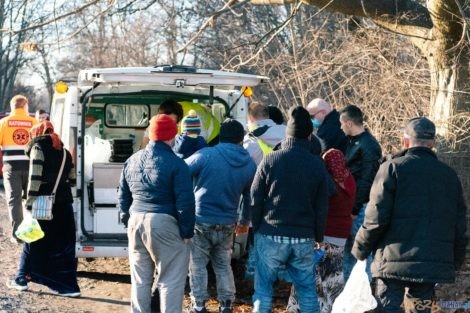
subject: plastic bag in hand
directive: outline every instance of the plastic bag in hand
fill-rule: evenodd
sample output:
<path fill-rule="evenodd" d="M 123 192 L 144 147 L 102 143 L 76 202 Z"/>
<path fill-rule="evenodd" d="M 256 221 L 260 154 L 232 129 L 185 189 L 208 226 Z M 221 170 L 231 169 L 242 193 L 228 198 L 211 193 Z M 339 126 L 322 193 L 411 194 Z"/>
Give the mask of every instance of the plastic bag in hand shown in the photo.
<path fill-rule="evenodd" d="M 37 220 L 33 218 L 29 215 L 25 216 L 15 233 L 16 237 L 23 241 L 27 243 L 30 243 L 38 240 L 44 237 L 44 233 L 41 228 Z"/>
<path fill-rule="evenodd" d="M 336 299 L 333 305 L 332 313 L 362 313 L 373 309 L 377 307 L 377 302 L 372 293 L 367 273 L 366 272 L 366 260 L 361 261 L 357 261 L 341 294 Z"/>

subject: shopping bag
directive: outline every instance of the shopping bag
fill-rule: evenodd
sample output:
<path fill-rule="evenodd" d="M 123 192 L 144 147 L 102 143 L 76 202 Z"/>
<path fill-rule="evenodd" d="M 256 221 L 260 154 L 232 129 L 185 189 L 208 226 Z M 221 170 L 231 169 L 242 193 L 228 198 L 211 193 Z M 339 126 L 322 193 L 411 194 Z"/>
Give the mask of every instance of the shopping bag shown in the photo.
<path fill-rule="evenodd" d="M 37 196 L 32 205 L 32 209 L 31 213 L 33 218 L 39 220 L 52 220 L 53 216 L 52 211 L 53 204 L 55 199 L 55 195 L 44 195 L 42 196 Z"/>
<path fill-rule="evenodd" d="M 37 220 L 32 217 L 33 216 L 27 215 L 23 220 L 19 226 L 15 233 L 16 237 L 23 241 L 27 243 L 30 243 L 38 240 L 44 237 L 44 233 L 41 228 Z"/>
<path fill-rule="evenodd" d="M 366 272 L 366 260 L 361 261 L 357 261 L 341 294 L 336 299 L 333 305 L 332 313 L 362 313 L 373 309 L 377 307 L 377 302 L 372 293 L 367 273 Z"/>

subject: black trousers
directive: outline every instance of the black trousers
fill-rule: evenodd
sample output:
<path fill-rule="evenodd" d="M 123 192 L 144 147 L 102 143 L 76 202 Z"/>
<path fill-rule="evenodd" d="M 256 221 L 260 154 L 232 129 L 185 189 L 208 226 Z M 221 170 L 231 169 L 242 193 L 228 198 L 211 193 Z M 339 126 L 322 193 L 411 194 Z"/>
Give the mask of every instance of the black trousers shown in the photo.
<path fill-rule="evenodd" d="M 401 313 L 404 311 L 407 313 L 432 313 L 437 312 L 438 308 L 437 301 L 432 300 L 435 283 L 416 283 L 393 279 L 377 278 L 376 281 L 376 297 L 378 302 L 378 306 L 375 312 L 384 313 Z"/>

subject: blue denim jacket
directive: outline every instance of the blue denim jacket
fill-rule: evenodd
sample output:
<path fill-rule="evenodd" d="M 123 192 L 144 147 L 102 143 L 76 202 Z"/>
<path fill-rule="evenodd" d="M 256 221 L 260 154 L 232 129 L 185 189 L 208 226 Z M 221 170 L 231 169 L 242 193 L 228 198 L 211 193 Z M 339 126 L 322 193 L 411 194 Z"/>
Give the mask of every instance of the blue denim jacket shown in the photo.
<path fill-rule="evenodd" d="M 143 213 L 147 212 L 168 214 L 176 218 L 178 222 L 182 238 L 191 238 L 194 232 L 195 216 L 195 202 L 192 187 L 192 182 L 188 167 L 184 161 L 175 155 L 170 146 L 162 142 L 158 141 L 149 143 L 146 148 L 132 155 L 126 162 L 121 176 L 119 190 L 118 194 L 119 198 L 119 205 L 121 213 Z"/>

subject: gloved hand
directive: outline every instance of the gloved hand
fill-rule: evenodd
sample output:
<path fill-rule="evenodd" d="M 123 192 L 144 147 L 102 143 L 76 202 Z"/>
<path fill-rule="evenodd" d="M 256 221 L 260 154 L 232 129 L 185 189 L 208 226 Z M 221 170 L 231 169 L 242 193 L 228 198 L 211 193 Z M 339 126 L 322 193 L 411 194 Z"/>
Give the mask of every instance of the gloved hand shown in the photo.
<path fill-rule="evenodd" d="M 120 220 L 124 225 L 126 229 L 128 226 L 128 221 L 130 217 L 130 214 L 129 213 L 125 213 L 121 212 L 120 215 Z"/>

